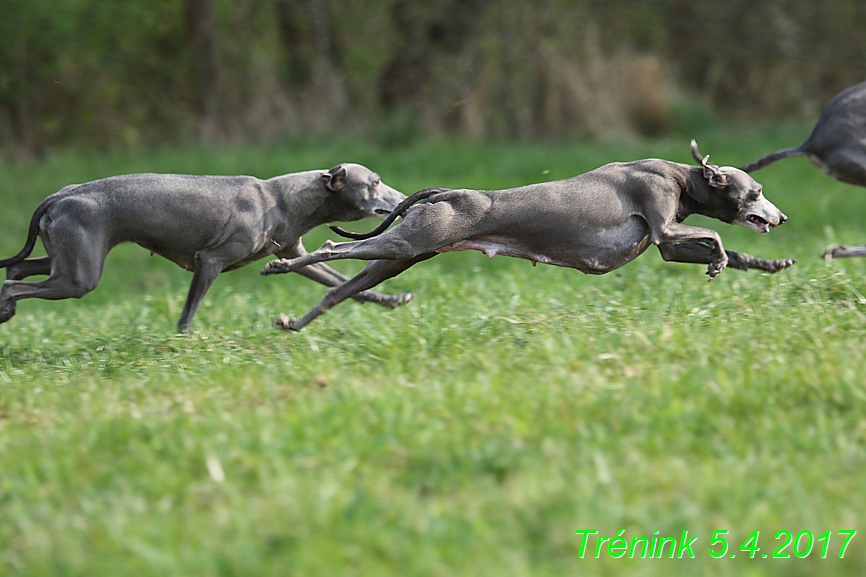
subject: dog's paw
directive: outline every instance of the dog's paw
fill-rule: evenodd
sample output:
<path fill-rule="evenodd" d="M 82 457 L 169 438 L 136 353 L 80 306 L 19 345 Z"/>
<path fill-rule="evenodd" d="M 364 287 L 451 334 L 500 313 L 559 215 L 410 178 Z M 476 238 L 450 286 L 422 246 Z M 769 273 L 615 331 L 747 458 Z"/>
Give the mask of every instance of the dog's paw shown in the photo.
<path fill-rule="evenodd" d="M 266 275 L 277 274 L 281 273 L 286 272 L 288 259 L 279 259 L 272 261 L 268 262 L 264 268 L 260 272 L 261 275 Z"/>
<path fill-rule="evenodd" d="M 379 303 L 381 305 L 391 309 L 397 308 L 405 305 L 412 301 L 415 296 L 411 293 L 402 293 L 404 294 L 392 295 L 382 295 L 385 297 Z"/>
<path fill-rule="evenodd" d="M 4 306 L 0 307 L 0 323 L 3 323 L 11 319 L 16 313 L 17 305 L 15 300 L 9 300 Z"/>
<path fill-rule="evenodd" d="M 279 328 L 285 331 L 291 331 L 298 332 L 301 328 L 298 319 L 291 318 L 284 314 L 280 314 L 274 321 L 274 325 Z"/>
<path fill-rule="evenodd" d="M 821 256 L 824 260 L 830 260 L 834 258 L 838 252 L 847 249 L 847 246 L 843 245 L 831 245 L 826 248 L 824 252 Z"/>
<path fill-rule="evenodd" d="M 707 273 L 706 274 L 710 276 L 709 281 L 713 280 L 726 268 L 727 264 L 727 259 L 723 259 L 709 264 Z"/>
<path fill-rule="evenodd" d="M 775 273 L 789 268 L 797 262 L 796 259 L 781 259 L 772 261 L 772 265 L 768 271 L 771 273 Z"/>

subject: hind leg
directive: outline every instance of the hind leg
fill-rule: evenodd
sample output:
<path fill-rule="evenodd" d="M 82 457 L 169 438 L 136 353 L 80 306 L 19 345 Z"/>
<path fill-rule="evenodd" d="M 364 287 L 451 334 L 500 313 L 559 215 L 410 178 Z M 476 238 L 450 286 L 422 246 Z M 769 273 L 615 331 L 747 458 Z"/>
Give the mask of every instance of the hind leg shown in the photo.
<path fill-rule="evenodd" d="M 298 331 L 326 311 L 361 291 L 369 289 L 388 279 L 397 275 L 419 262 L 431 258 L 437 254 L 436 252 L 419 255 L 409 259 L 397 260 L 376 260 L 367 265 L 363 270 L 346 282 L 329 290 L 325 297 L 309 312 L 300 319 L 291 319 L 285 315 L 281 315 L 275 320 L 275 325 L 285 330 Z"/>
<path fill-rule="evenodd" d="M 51 258 L 47 256 L 37 258 L 27 259 L 15 265 L 7 267 L 6 274 L 7 280 L 22 280 L 30 276 L 47 275 L 51 275 Z"/>
<path fill-rule="evenodd" d="M 399 260 L 411 258 L 424 250 L 419 250 L 398 235 L 390 231 L 382 235 L 365 240 L 337 243 L 328 240 L 320 247 L 312 252 L 296 258 L 278 260 L 269 262 L 261 272 L 262 275 L 279 274 L 299 271 L 305 267 L 326 261 L 343 259 L 378 260 Z"/>
<path fill-rule="evenodd" d="M 317 263 L 299 269 L 295 272 L 304 277 L 329 287 L 335 287 L 348 281 L 349 277 L 342 274 L 323 263 Z M 355 300 L 362 303 L 371 302 L 389 308 L 395 308 L 409 302 L 413 298 L 411 293 L 395 295 L 384 294 L 372 291 L 363 291 L 351 296 Z M 296 258 L 308 254 L 300 239 L 294 246 L 278 252 L 275 255 L 284 259 Z"/>
<path fill-rule="evenodd" d="M 419 255 L 434 252 L 455 242 L 483 232 L 478 224 L 484 219 L 491 204 L 490 199 L 476 191 L 453 191 L 450 196 L 443 195 L 444 201 L 419 205 L 411 210 L 399 225 L 380 235 L 364 240 L 340 243 L 326 241 L 319 249 L 299 257 L 269 262 L 262 271 L 263 275 L 293 272 L 311 264 L 340 259 L 381 260 L 399 260 L 412 259 Z"/>
<path fill-rule="evenodd" d="M 48 279 L 38 282 L 15 280 L 8 280 L 4 282 L 0 291 L 0 323 L 6 322 L 16 314 L 16 301 L 28 298 L 40 298 L 48 300 L 60 300 L 70 298 L 80 298 L 95 288 L 98 283 L 99 277 L 94 278 L 91 282 L 81 283 L 74 280 L 68 275 L 61 273 L 52 274 Z"/>
<path fill-rule="evenodd" d="M 48 300 L 60 300 L 70 298 L 79 298 L 95 289 L 101 277 L 105 258 L 108 251 L 107 246 L 100 235 L 94 234 L 75 223 L 65 223 L 59 219 L 42 232 L 43 243 L 50 255 L 46 257 L 26 260 L 13 267 L 6 273 L 13 277 L 3 283 L 0 292 L 0 323 L 8 321 L 16 312 L 16 301 L 28 298 L 40 298 Z M 38 274 L 50 274 L 49 278 L 38 282 L 19 280 L 24 277 Z"/>
<path fill-rule="evenodd" d="M 295 272 L 301 275 L 329 287 L 335 287 L 348 281 L 350 278 L 344 275 L 322 263 L 316 263 L 302 268 Z M 413 297 L 412 293 L 407 293 L 394 295 L 365 290 L 351 296 L 351 298 L 361 303 L 374 303 L 384 307 L 393 309 L 408 303 Z"/>
<path fill-rule="evenodd" d="M 837 150 L 825 158 L 823 166 L 819 164 L 810 158 L 820 169 L 833 178 L 845 183 L 859 186 L 866 187 L 866 151 L 855 147 L 850 147 Z"/>
<path fill-rule="evenodd" d="M 40 275 L 49 275 L 51 272 L 51 264 L 50 257 L 44 257 L 25 260 L 15 265 L 8 267 L 6 271 L 7 281 L 19 281 L 29 276 Z M 16 313 L 16 299 L 12 298 L 2 298 L 5 292 L 5 282 L 4 289 L 0 294 L 0 323 L 7 321 Z"/>

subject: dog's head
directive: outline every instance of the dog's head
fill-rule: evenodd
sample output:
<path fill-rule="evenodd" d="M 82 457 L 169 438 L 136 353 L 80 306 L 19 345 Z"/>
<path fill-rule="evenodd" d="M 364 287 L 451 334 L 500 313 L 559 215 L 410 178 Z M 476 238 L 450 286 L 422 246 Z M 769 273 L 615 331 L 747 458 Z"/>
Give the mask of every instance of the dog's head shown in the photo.
<path fill-rule="evenodd" d="M 321 175 L 325 188 L 331 193 L 328 201 L 332 220 L 352 221 L 370 217 L 383 218 L 391 213 L 406 196 L 382 182 L 379 175 L 359 164 L 345 163 L 336 166 Z"/>
<path fill-rule="evenodd" d="M 691 199 L 698 204 L 697 212 L 736 225 L 744 226 L 762 234 L 768 233 L 771 229 L 787 221 L 787 216 L 762 195 L 762 186 L 748 174 L 737 168 L 728 166 L 721 167 L 708 163 L 709 156 L 701 157 L 696 142 L 691 140 L 691 153 L 700 166 L 693 169 L 693 182 L 697 180 L 697 185 L 692 187 Z"/>

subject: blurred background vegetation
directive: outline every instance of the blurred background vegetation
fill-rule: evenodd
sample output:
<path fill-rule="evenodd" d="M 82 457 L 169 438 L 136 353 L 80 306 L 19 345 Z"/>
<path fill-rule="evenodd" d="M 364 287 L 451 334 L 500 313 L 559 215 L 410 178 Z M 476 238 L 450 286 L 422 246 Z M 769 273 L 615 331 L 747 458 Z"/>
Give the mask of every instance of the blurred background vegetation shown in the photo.
<path fill-rule="evenodd" d="M 0 0 L 0 151 L 17 158 L 38 155 L 52 148 L 69 145 L 103 149 L 191 142 L 268 145 L 288 139 L 334 136 L 375 138 L 379 143 L 399 144 L 424 136 L 487 140 L 616 139 L 686 133 L 699 126 L 811 120 L 834 93 L 866 78 L 866 3 L 861 0 L 617 0 L 153 0 Z"/>

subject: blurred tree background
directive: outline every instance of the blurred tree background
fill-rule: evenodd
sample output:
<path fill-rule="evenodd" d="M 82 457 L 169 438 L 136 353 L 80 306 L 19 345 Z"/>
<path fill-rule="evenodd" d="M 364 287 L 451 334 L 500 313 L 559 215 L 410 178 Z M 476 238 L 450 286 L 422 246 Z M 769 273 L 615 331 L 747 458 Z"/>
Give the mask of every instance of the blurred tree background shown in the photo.
<path fill-rule="evenodd" d="M 290 138 L 356 135 L 394 144 L 420 137 L 503 139 L 624 138 L 685 132 L 702 123 L 813 120 L 826 101 L 841 89 L 866 79 L 866 3 L 862 0 L 541 0 L 75 0 L 0 0 L 0 149 L 13 155 L 33 155 L 57 146 L 130 147 L 186 142 L 267 144 Z"/>

